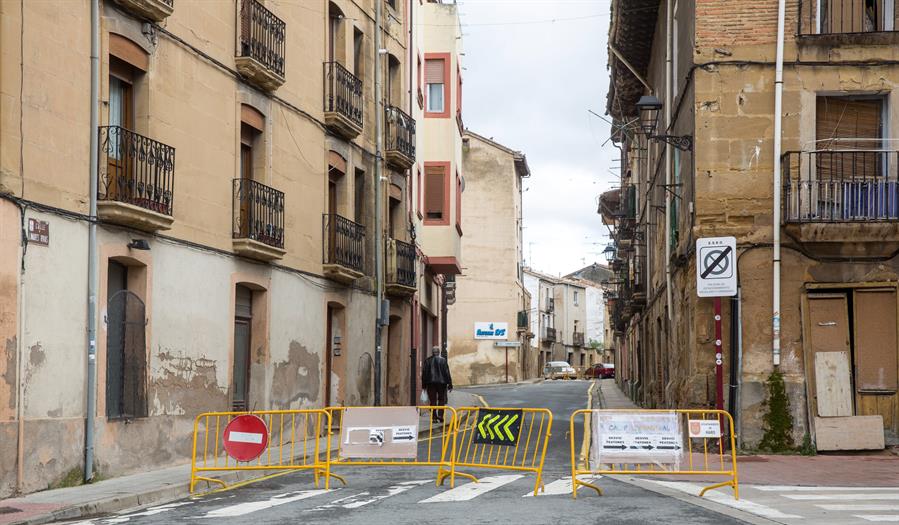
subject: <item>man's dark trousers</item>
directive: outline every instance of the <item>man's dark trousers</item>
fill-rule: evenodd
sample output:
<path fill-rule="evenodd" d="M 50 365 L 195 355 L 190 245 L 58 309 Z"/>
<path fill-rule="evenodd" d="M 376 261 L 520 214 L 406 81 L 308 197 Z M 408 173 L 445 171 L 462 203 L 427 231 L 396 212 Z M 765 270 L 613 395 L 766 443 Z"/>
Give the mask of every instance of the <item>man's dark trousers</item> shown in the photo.
<path fill-rule="evenodd" d="M 447 384 L 431 383 L 426 386 L 430 406 L 445 406 L 447 403 Z M 435 410 L 433 412 L 433 417 L 437 420 L 443 422 L 443 410 Z"/>

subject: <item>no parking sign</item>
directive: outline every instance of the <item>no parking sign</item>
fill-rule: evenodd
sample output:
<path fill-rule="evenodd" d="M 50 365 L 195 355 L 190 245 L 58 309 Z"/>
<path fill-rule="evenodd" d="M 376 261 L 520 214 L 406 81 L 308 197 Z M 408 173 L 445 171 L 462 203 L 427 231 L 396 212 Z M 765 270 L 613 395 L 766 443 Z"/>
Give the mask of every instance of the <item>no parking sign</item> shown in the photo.
<path fill-rule="evenodd" d="M 698 238 L 696 242 L 697 293 L 699 297 L 727 297 L 737 295 L 736 237 Z"/>

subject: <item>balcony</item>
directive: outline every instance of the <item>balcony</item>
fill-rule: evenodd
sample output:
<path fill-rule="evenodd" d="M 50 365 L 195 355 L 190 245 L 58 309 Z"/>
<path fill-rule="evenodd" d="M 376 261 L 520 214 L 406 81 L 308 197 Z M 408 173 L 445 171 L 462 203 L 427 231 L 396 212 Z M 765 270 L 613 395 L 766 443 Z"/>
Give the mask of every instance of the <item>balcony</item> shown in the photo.
<path fill-rule="evenodd" d="M 262 88 L 272 92 L 284 83 L 286 24 L 267 9 L 257 0 L 241 0 L 240 5 L 240 39 L 239 50 L 235 63 L 239 73 Z"/>
<path fill-rule="evenodd" d="M 124 225 L 150 232 L 169 229 L 174 221 L 172 215 L 175 154 L 174 148 L 119 126 L 105 126 L 98 129 L 99 166 L 98 195 L 98 216 L 102 221 Z"/>
<path fill-rule="evenodd" d="M 173 4 L 175 0 L 115 0 L 116 3 L 138 17 L 156 22 L 162 22 L 172 14 L 174 8 Z"/>
<path fill-rule="evenodd" d="M 232 243 L 234 249 L 238 254 L 258 260 L 269 261 L 282 258 L 285 253 L 284 246 L 284 193 L 253 180 L 241 179 L 233 179 L 233 220 Z"/>
<path fill-rule="evenodd" d="M 585 342 L 585 337 L 583 332 L 574 331 L 572 334 L 572 342 L 573 346 L 578 347 L 583 347 Z"/>
<path fill-rule="evenodd" d="M 393 239 L 388 239 L 386 251 L 386 290 L 388 294 L 399 296 L 410 296 L 417 291 L 416 272 L 416 250 L 415 245 Z"/>
<path fill-rule="evenodd" d="M 899 166 L 899 151 L 873 150 L 834 150 L 786 153 L 783 158 L 782 173 L 784 187 L 783 204 L 783 220 L 786 233 L 798 241 L 815 247 L 817 252 L 839 256 L 876 256 L 891 253 L 899 248 L 899 182 L 896 177 Z"/>
<path fill-rule="evenodd" d="M 546 343 L 552 343 L 556 341 L 556 329 L 551 327 L 544 327 L 542 340 Z"/>
<path fill-rule="evenodd" d="M 347 139 L 353 139 L 363 131 L 363 118 L 364 110 L 362 81 L 351 73 L 338 62 L 325 62 L 324 67 L 325 88 L 324 99 L 324 116 L 325 124 L 335 132 Z"/>
<path fill-rule="evenodd" d="M 387 106 L 385 112 L 386 131 L 385 142 L 386 161 L 389 165 L 401 171 L 408 169 L 414 164 L 416 151 L 416 123 L 414 119 L 395 106 Z"/>
<path fill-rule="evenodd" d="M 365 227 L 336 214 L 324 214 L 323 219 L 323 271 L 327 277 L 342 283 L 350 283 L 364 275 L 364 259 Z"/>
<path fill-rule="evenodd" d="M 899 0 L 800 0 L 799 5 L 799 23 L 798 34 L 802 37 L 839 41 L 849 38 L 856 40 L 860 37 L 884 37 L 899 30 Z"/>

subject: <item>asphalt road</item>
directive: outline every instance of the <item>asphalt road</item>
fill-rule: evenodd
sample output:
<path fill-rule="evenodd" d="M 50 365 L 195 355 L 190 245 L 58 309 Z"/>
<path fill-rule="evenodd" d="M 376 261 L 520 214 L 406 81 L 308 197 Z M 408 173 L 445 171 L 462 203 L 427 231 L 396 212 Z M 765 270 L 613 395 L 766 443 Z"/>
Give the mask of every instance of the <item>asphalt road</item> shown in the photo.
<path fill-rule="evenodd" d="M 430 522 L 435 524 L 584 523 L 640 524 L 659 522 L 682 524 L 728 524 L 741 522 L 709 510 L 607 478 L 597 481 L 606 493 L 601 497 L 582 487 L 577 500 L 571 498 L 570 487 L 565 491 L 565 478 L 570 477 L 570 447 L 567 434 L 569 417 L 572 411 L 586 406 L 589 381 L 554 381 L 546 383 L 465 389 L 479 394 L 493 407 L 547 407 L 553 412 L 554 420 L 544 471 L 547 495 L 530 496 L 534 483 L 534 474 L 491 470 L 476 470 L 480 484 L 457 478 L 455 489 L 435 486 L 436 467 L 343 467 L 334 471 L 347 477 L 347 486 L 333 485 L 330 491 L 315 489 L 310 473 L 288 474 L 223 492 L 182 500 L 166 505 L 78 522 L 85 525 L 194 523 L 263 524 L 417 524 Z"/>

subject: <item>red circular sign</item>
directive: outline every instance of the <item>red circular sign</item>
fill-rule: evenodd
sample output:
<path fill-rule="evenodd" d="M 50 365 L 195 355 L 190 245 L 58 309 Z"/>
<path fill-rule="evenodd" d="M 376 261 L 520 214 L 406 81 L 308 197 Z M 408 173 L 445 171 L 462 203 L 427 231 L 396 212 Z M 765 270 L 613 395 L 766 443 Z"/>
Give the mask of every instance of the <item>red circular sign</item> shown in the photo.
<path fill-rule="evenodd" d="M 268 446 L 268 430 L 264 420 L 254 415 L 242 415 L 236 417 L 229 422 L 224 430 L 223 442 L 225 450 L 230 457 L 243 462 L 251 461 L 259 457 Z"/>

